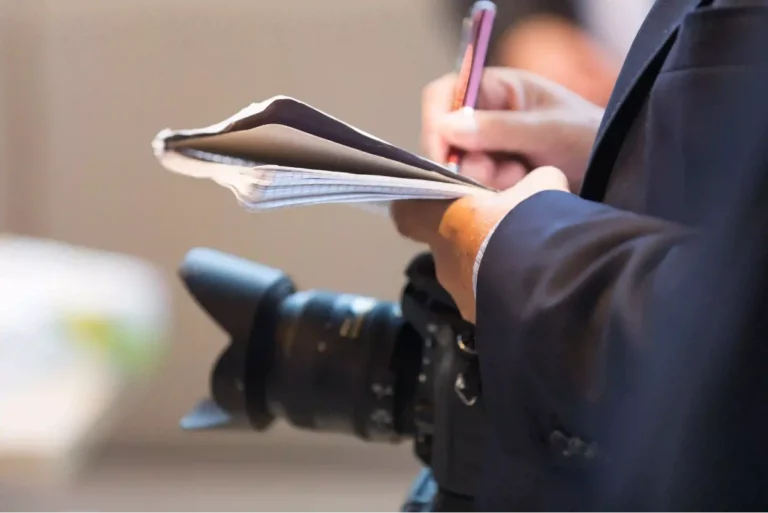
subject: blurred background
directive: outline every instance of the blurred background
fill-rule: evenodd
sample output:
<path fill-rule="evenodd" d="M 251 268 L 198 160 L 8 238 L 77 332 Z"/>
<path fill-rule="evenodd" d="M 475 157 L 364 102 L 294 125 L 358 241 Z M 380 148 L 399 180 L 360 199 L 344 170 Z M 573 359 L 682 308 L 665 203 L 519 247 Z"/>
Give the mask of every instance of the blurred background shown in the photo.
<path fill-rule="evenodd" d="M 174 274 L 185 253 L 194 246 L 212 247 L 286 270 L 302 287 L 354 292 L 394 301 L 399 296 L 404 266 L 419 248 L 398 238 L 386 219 L 328 205 L 251 216 L 239 208 L 232 194 L 210 182 L 179 177 L 159 168 L 149 144 L 160 128 L 194 128 L 220 121 L 250 103 L 278 94 L 291 95 L 395 144 L 418 152 L 420 93 L 425 83 L 454 68 L 460 16 L 469 5 L 445 0 L 128 0 L 0 0 L 0 233 L 0 265 L 6 265 L 0 303 L 10 313 L 0 327 L 0 356 L 12 364 L 0 367 L 8 379 L 0 398 L 0 507 L 6 510 L 397 510 L 418 470 L 409 442 L 395 447 L 366 444 L 349 438 L 299 432 L 282 424 L 267 434 L 183 433 L 177 421 L 207 390 L 210 367 L 226 342 L 223 334 L 186 293 Z M 93 339 L 89 368 L 64 367 L 62 356 L 30 357 L 35 340 L 57 344 Z M 606 101 L 622 50 L 600 61 L 607 82 L 596 85 L 595 102 Z M 532 44 L 523 37 L 516 51 L 496 49 L 495 62 L 525 65 L 517 56 Z M 126 325 L 141 335 L 125 338 Z M 28 361 L 30 371 L 20 372 L 19 362 Z M 548 2 L 529 2 L 547 12 Z"/>
<path fill-rule="evenodd" d="M 30 473 L 19 480 L 20 458 L 7 459 L 6 486 L 0 485 L 0 505 L 8 509 L 135 510 L 344 510 L 397 509 L 418 469 L 409 446 L 372 446 L 349 438 L 300 433 L 282 424 L 268 434 L 190 434 L 179 431 L 178 420 L 198 399 L 208 394 L 209 369 L 226 342 L 223 334 L 185 292 L 174 273 L 190 247 L 209 246 L 287 270 L 302 287 L 354 292 L 395 300 L 403 283 L 402 270 L 417 248 L 399 239 L 385 219 L 334 206 L 252 215 L 241 210 L 230 192 L 207 181 L 196 181 L 171 174 L 157 165 L 149 144 L 159 129 L 197 127 L 220 121 L 251 102 L 279 94 L 294 96 L 398 145 L 418 151 L 420 87 L 452 67 L 456 49 L 455 36 L 434 18 L 441 15 L 439 2 L 399 0 L 279 0 L 133 0 L 125 3 L 94 0 L 0 0 L 0 88 L 0 225 L 3 231 L 133 256 L 157 268 L 169 292 L 168 349 L 132 400 L 116 400 L 113 409 L 120 409 L 85 462 L 66 479 Z M 28 405 L 48 409 L 46 402 Z"/>

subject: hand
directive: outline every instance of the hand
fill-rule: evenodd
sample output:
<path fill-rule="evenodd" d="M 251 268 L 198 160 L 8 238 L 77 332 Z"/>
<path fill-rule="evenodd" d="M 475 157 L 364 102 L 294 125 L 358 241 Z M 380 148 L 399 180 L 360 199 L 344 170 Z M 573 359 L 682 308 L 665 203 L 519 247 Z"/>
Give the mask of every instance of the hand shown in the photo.
<path fill-rule="evenodd" d="M 533 168 L 552 165 L 562 170 L 568 178 L 572 191 L 580 188 L 587 162 L 603 113 L 601 109 L 560 85 L 527 72 L 504 68 L 489 68 L 484 72 L 477 110 L 449 112 L 456 79 L 454 74 L 444 76 L 427 86 L 424 91 L 422 121 L 422 139 L 428 157 L 436 161 L 444 161 L 450 144 L 467 152 L 461 166 L 460 172 L 496 189 L 505 189 L 517 183 L 528 171 L 514 155 L 522 156 Z"/>
<path fill-rule="evenodd" d="M 614 59 L 585 31 L 567 20 L 551 15 L 532 16 L 517 24 L 503 35 L 499 45 L 500 59 L 504 66 L 526 70 L 559 83 L 597 105 L 603 106 L 607 104 L 620 68 L 620 59 Z"/>
<path fill-rule="evenodd" d="M 435 260 L 437 279 L 453 298 L 464 318 L 475 323 L 475 297 L 473 283 L 474 266 L 481 246 L 495 226 L 516 206 L 536 193 L 548 190 L 568 191 L 568 180 L 558 168 L 544 167 L 533 171 L 520 180 L 518 184 L 507 190 L 497 193 L 483 191 L 451 202 L 423 200 L 393 202 L 392 216 L 401 235 L 416 241 L 428 244 Z"/>

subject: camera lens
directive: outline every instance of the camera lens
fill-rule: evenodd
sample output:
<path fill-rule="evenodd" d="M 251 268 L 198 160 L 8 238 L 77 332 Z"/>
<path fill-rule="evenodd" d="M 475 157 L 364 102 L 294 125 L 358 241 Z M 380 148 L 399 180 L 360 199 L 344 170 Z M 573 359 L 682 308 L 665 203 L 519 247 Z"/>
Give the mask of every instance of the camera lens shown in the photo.
<path fill-rule="evenodd" d="M 270 411 L 277 412 L 296 426 L 323 431 L 353 434 L 368 440 L 391 440 L 414 431 L 410 412 L 420 363 L 421 345 L 415 332 L 403 322 L 398 304 L 347 294 L 309 291 L 293 294 L 282 303 L 276 333 L 275 363 L 268 379 L 267 394 Z"/>
<path fill-rule="evenodd" d="M 209 249 L 194 249 L 187 255 L 180 274 L 191 294 L 232 338 L 230 344 L 220 357 L 212 373 L 211 384 L 213 400 L 232 428 L 244 424 L 246 419 L 252 428 L 260 430 L 269 426 L 275 417 L 283 418 L 295 426 L 307 429 L 352 434 L 367 440 L 394 440 L 401 436 L 412 435 L 414 430 L 413 405 L 421 363 L 422 344 L 418 334 L 403 320 L 398 304 L 353 295 L 318 291 L 296 292 L 292 281 L 281 271 Z"/>

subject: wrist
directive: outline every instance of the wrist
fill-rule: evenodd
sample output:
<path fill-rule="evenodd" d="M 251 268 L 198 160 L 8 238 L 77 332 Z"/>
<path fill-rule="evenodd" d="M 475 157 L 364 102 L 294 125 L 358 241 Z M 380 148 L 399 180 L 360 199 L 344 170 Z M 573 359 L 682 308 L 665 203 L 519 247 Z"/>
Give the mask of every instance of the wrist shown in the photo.
<path fill-rule="evenodd" d="M 509 209 L 501 210 L 493 207 L 492 196 L 483 195 L 465 197 L 454 202 L 447 210 L 440 224 L 439 230 L 441 237 L 449 243 L 455 253 L 460 256 L 462 281 L 467 287 L 472 286 L 474 292 L 474 271 L 475 263 L 492 230 L 506 214 Z"/>
<path fill-rule="evenodd" d="M 472 291 L 476 298 L 477 292 L 477 280 L 480 267 L 484 254 L 489 242 L 499 226 L 506 216 L 504 216 L 492 227 L 486 235 L 485 238 L 481 244 L 474 261 L 472 276 Z"/>

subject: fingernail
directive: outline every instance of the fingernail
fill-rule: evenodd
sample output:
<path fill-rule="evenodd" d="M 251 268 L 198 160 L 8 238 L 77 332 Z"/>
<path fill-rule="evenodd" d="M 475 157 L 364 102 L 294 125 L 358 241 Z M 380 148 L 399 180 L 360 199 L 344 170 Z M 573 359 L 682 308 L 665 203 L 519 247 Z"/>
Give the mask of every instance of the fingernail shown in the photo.
<path fill-rule="evenodd" d="M 447 114 L 441 119 L 440 123 L 443 128 L 454 132 L 471 134 L 477 132 L 478 128 L 474 113 L 471 109 L 462 109 L 457 111 Z"/>

